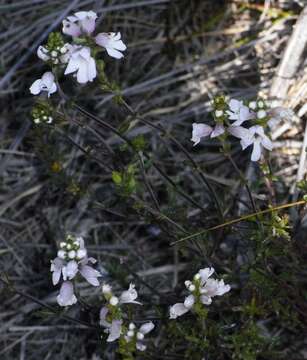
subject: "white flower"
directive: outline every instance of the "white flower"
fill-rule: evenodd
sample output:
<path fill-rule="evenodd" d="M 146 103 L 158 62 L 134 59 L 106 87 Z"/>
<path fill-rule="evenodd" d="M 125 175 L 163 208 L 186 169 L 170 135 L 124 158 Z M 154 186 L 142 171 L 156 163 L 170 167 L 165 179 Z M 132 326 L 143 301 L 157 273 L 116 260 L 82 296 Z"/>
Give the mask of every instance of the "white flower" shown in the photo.
<path fill-rule="evenodd" d="M 136 344 L 136 348 L 140 351 L 142 351 L 146 350 L 146 345 L 144 345 L 142 341 L 144 338 L 144 336 L 153 330 L 155 326 L 152 322 L 149 322 L 142 325 L 141 326 L 138 331 L 136 336 L 137 338 Z"/>
<path fill-rule="evenodd" d="M 171 306 L 169 311 L 170 313 L 170 319 L 175 319 L 180 316 L 184 315 L 186 313 L 192 309 L 187 307 L 183 304 L 185 303 L 177 303 L 172 306 Z"/>
<path fill-rule="evenodd" d="M 135 286 L 134 284 L 130 284 L 128 290 L 122 292 L 119 299 L 120 304 L 129 303 L 140 304 L 141 306 L 141 303 L 134 300 L 138 297 L 137 291 L 135 290 Z"/>
<path fill-rule="evenodd" d="M 192 123 L 192 136 L 191 141 L 194 142 L 194 146 L 198 144 L 200 141 L 202 137 L 206 137 L 209 136 L 212 138 L 216 137 L 224 133 L 225 131 L 224 126 L 220 124 L 215 125 L 214 129 L 210 126 L 205 124 L 196 123 Z"/>
<path fill-rule="evenodd" d="M 40 59 L 44 61 L 48 61 L 50 58 L 49 54 L 48 56 L 49 51 L 44 47 L 43 46 L 39 46 L 37 50 L 37 55 Z"/>
<path fill-rule="evenodd" d="M 232 135 L 241 138 L 241 143 L 242 149 L 245 150 L 248 146 L 253 145 L 253 149 L 251 157 L 251 161 L 257 161 L 261 158 L 262 147 L 263 147 L 270 151 L 273 149 L 273 144 L 267 135 L 265 135 L 263 127 L 259 125 L 256 125 L 246 129 L 242 127 L 238 127 L 238 132 L 233 129 L 231 131 Z"/>
<path fill-rule="evenodd" d="M 230 285 L 225 285 L 224 281 L 220 280 L 210 279 L 210 276 L 215 272 L 214 268 L 203 268 L 205 269 L 200 269 L 198 273 L 194 275 L 194 279 L 193 284 L 189 281 L 185 281 L 185 285 L 192 293 L 185 298 L 184 303 L 177 303 L 170 307 L 170 319 L 175 319 L 178 317 L 183 315 L 192 309 L 195 303 L 199 302 L 205 305 L 211 305 L 213 297 L 222 295 L 231 290 Z M 191 289 L 192 284 L 193 285 L 195 286 Z M 193 291 L 198 290 L 195 292 Z"/>
<path fill-rule="evenodd" d="M 254 118 L 254 114 L 250 112 L 249 108 L 243 104 L 243 101 L 240 101 L 235 99 L 231 99 L 229 102 L 229 110 L 226 111 L 229 117 L 229 120 L 235 120 L 235 122 L 231 125 L 235 126 L 239 126 L 244 122 L 246 121 Z"/>
<path fill-rule="evenodd" d="M 39 46 L 37 50 L 37 55 L 40 59 L 44 61 L 48 61 L 51 60 L 54 64 L 58 64 L 59 62 L 63 63 L 63 64 L 68 62 L 69 58 L 69 49 L 71 45 L 67 43 L 61 48 L 57 49 L 57 51 L 53 50 L 50 55 L 50 53 L 48 49 L 42 46 Z"/>
<path fill-rule="evenodd" d="M 198 273 L 200 276 L 201 281 L 201 285 L 202 287 L 205 283 L 214 272 L 215 271 L 214 268 L 210 267 L 212 268 L 208 268 L 200 269 Z"/>
<path fill-rule="evenodd" d="M 95 264 L 96 260 L 86 255 L 80 260 L 78 258 L 74 259 L 68 261 L 67 258 L 72 251 L 76 254 L 75 250 L 71 250 L 68 254 L 63 250 L 59 250 L 58 255 L 58 257 L 51 261 L 51 265 L 50 270 L 52 273 L 52 279 L 53 285 L 57 285 L 59 282 L 62 275 L 64 282 L 70 282 L 66 280 L 73 280 L 79 272 L 85 280 L 89 283 L 94 286 L 99 286 L 98 277 L 102 276 L 99 271 L 96 270 L 89 266 L 89 263 Z M 81 251 L 83 255 L 87 253 L 84 245 L 84 241 L 82 238 L 78 238 L 78 242 L 74 245 L 80 248 L 76 251 Z M 68 243 L 62 244 L 61 242 L 60 246 L 67 249 L 72 244 Z M 57 302 L 62 306 L 63 306 L 59 303 L 64 301 Z M 62 299 L 59 296 L 58 299 Z M 60 257 L 59 255 L 64 255 Z"/>
<path fill-rule="evenodd" d="M 90 35 L 95 29 L 95 22 L 97 18 L 97 14 L 95 12 L 91 11 L 85 12 L 87 11 L 79 11 L 81 12 L 76 12 L 73 16 L 69 16 L 68 15 L 67 20 L 63 20 L 63 33 L 74 37 L 78 37 L 83 33 Z"/>
<path fill-rule="evenodd" d="M 221 296 L 230 291 L 230 287 L 229 285 L 225 285 L 224 280 L 208 279 L 205 285 L 201 290 L 202 295 L 206 295 L 211 298 L 217 296 Z"/>
<path fill-rule="evenodd" d="M 119 59 L 123 57 L 124 56 L 121 52 L 121 51 L 125 51 L 127 47 L 126 46 L 121 39 L 121 35 L 120 32 L 116 33 L 112 32 L 108 33 L 102 33 L 98 34 L 95 38 L 96 44 L 100 46 L 105 48 L 109 56 Z"/>
<path fill-rule="evenodd" d="M 107 284 L 103 284 L 102 287 L 102 293 L 105 294 L 110 294 L 112 290 L 111 286 Z"/>
<path fill-rule="evenodd" d="M 45 91 L 48 93 L 48 97 L 57 91 L 57 87 L 55 82 L 54 79 L 54 75 L 50 72 L 45 72 L 42 77 L 42 78 L 37 80 L 32 84 L 30 88 L 30 92 L 34 95 L 38 95 L 41 91 Z"/>
<path fill-rule="evenodd" d="M 106 329 L 109 334 L 108 339 L 107 337 L 107 342 L 111 342 L 116 340 L 120 337 L 122 328 L 122 320 L 120 319 L 114 319 L 110 324 L 106 319 L 106 317 L 108 313 L 108 308 L 106 307 L 102 307 L 100 311 L 100 325 L 106 327 Z"/>
<path fill-rule="evenodd" d="M 112 306 L 114 306 L 118 305 L 119 301 L 118 297 L 114 296 L 112 296 L 109 301 Z"/>
<path fill-rule="evenodd" d="M 77 299 L 75 295 L 74 296 L 73 285 L 70 281 L 64 281 L 61 287 L 59 295 L 57 297 L 57 301 L 60 306 L 70 306 L 76 303 L 77 301 Z"/>
<path fill-rule="evenodd" d="M 67 67 L 64 73 L 65 75 L 73 73 L 76 73 L 77 81 L 82 84 L 93 81 L 97 74 L 96 69 L 96 64 L 94 59 L 91 55 L 89 47 L 74 45 L 70 47 L 69 53 L 70 54 Z"/>

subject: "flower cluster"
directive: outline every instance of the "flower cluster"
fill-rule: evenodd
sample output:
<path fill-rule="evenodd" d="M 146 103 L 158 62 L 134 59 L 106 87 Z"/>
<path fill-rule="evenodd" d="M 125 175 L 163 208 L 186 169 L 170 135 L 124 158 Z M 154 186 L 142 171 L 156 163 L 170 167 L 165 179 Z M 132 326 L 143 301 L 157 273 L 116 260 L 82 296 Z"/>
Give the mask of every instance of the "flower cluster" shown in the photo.
<path fill-rule="evenodd" d="M 87 251 L 85 247 L 83 238 L 70 235 L 68 235 L 65 241 L 60 243 L 60 250 L 58 250 L 57 257 L 53 260 L 51 262 L 52 281 L 54 286 L 58 284 L 62 275 L 63 281 L 61 286 L 59 295 L 57 297 L 57 301 L 60 306 L 69 306 L 76 303 L 77 299 L 74 293 L 74 286 L 72 280 L 80 273 L 82 277 L 86 279 L 88 283 L 94 286 L 99 286 L 98 276 L 99 278 L 101 273 L 88 264 L 92 264 L 96 263 L 95 259 L 87 256 Z"/>
<path fill-rule="evenodd" d="M 106 331 L 109 335 L 106 342 L 111 342 L 116 340 L 120 337 L 122 333 L 123 315 L 121 305 L 130 303 L 142 305 L 136 300 L 138 296 L 137 292 L 135 288 L 134 284 L 130 284 L 129 289 L 125 291 L 118 297 L 113 294 L 111 286 L 107 284 L 103 284 L 102 288 L 102 292 L 107 304 L 101 308 L 100 313 L 100 325 L 106 328 Z"/>
<path fill-rule="evenodd" d="M 262 98 L 255 101 L 249 101 L 245 102 L 237 99 L 230 99 L 228 102 L 223 96 L 219 96 L 214 99 L 214 110 L 213 114 L 216 125 L 212 127 L 206 124 L 193 123 L 192 137 L 191 140 L 196 145 L 200 142 L 201 138 L 210 136 L 212 138 L 220 136 L 222 138 L 230 134 L 240 139 L 240 143 L 243 150 L 252 145 L 253 147 L 251 158 L 252 161 L 257 161 L 261 158 L 262 147 L 270 151 L 273 149 L 273 144 L 266 132 L 273 121 L 279 121 L 283 119 L 291 119 L 293 113 L 291 110 L 279 107 L 270 109 L 267 103 Z M 249 125 L 249 127 L 242 126 L 242 124 Z"/>
<path fill-rule="evenodd" d="M 155 326 L 152 321 L 142 324 L 138 330 L 136 326 L 132 321 L 129 325 L 123 337 L 124 341 L 130 345 L 130 344 L 136 349 L 140 351 L 144 351 L 146 350 L 146 346 L 144 343 L 144 339 L 145 335 L 152 331 Z"/>
<path fill-rule="evenodd" d="M 183 315 L 197 306 L 204 305 L 210 305 L 212 302 L 212 298 L 216 296 L 221 296 L 230 291 L 230 286 L 225 284 L 223 280 L 218 280 L 210 278 L 214 272 L 214 268 L 203 268 L 205 269 L 200 269 L 198 273 L 194 275 L 193 281 L 185 280 L 185 285 L 187 289 L 190 293 L 185 299 L 183 303 L 177 303 L 170 308 L 170 319 L 175 319 L 178 317 Z"/>
<path fill-rule="evenodd" d="M 48 103 L 44 101 L 39 101 L 33 108 L 31 113 L 33 121 L 36 124 L 42 124 L 40 123 L 51 124 L 53 121 L 53 112 L 52 108 Z"/>
<path fill-rule="evenodd" d="M 100 33 L 95 36 L 93 34 L 96 24 L 97 14 L 92 11 L 81 11 L 76 13 L 72 16 L 68 16 L 63 22 L 63 26 L 62 30 L 64 34 L 72 37 L 72 43 L 65 43 L 60 33 L 51 33 L 45 46 L 40 46 L 37 51 L 38 57 L 49 64 L 52 67 L 60 68 L 65 66 L 64 75 L 73 74 L 81 85 L 92 81 L 96 78 L 97 73 L 95 57 L 97 53 L 103 49 L 112 57 L 118 59 L 123 57 L 122 52 L 126 50 L 126 46 L 121 39 L 121 32 Z M 43 91 L 47 91 L 48 97 L 57 90 L 57 86 L 55 82 L 54 75 L 50 72 L 46 72 L 42 77 L 34 82 L 30 88 L 30 92 L 34 95 L 38 95 Z"/>

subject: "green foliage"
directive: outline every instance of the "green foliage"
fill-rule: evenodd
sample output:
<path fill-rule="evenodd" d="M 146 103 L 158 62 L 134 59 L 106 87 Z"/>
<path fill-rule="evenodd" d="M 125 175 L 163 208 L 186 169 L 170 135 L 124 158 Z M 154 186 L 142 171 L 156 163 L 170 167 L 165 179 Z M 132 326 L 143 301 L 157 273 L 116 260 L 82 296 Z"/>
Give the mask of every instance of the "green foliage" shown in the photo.
<path fill-rule="evenodd" d="M 120 171 L 113 171 L 112 174 L 112 179 L 117 188 L 119 192 L 122 196 L 128 196 L 136 192 L 137 187 L 136 172 L 137 170 L 135 165 L 131 164 L 124 170 Z"/>
<path fill-rule="evenodd" d="M 242 329 L 236 333 L 228 337 L 229 342 L 230 346 L 233 350 L 232 359 L 239 360 L 257 360 L 259 355 L 264 352 L 270 340 L 265 338 L 261 333 L 260 329 L 257 326 L 253 321 L 249 321 Z"/>
<path fill-rule="evenodd" d="M 55 51 L 59 51 L 65 44 L 62 34 L 59 32 L 51 32 L 48 37 L 48 40 L 46 46 L 46 50 L 47 48 L 49 52 Z"/>

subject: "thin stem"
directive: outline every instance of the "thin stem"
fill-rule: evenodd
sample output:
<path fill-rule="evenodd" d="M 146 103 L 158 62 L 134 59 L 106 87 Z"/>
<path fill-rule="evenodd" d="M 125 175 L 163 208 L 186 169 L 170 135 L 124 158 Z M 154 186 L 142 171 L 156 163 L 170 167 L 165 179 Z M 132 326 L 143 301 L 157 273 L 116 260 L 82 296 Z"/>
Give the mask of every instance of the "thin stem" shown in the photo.
<path fill-rule="evenodd" d="M 51 306 L 40 300 L 29 294 L 28 294 L 16 289 L 13 285 L 8 282 L 4 280 L 0 277 L 0 281 L 12 291 L 17 294 L 25 298 L 26 299 L 30 300 L 39 305 L 47 309 L 61 318 L 70 322 L 77 323 L 85 326 L 89 328 L 101 331 L 101 327 L 95 326 L 87 322 L 70 317 L 70 316 L 59 313 L 59 311 L 55 309 Z"/>
<path fill-rule="evenodd" d="M 195 170 L 199 175 L 203 182 L 207 187 L 211 193 L 213 197 L 217 209 L 222 219 L 224 219 L 223 211 L 218 199 L 217 195 L 215 191 L 200 169 L 198 165 L 193 158 L 180 142 L 174 137 L 165 130 L 160 124 L 156 125 L 147 120 L 143 117 L 139 115 L 128 105 L 126 101 L 122 99 L 121 102 L 130 113 L 137 119 L 141 122 L 157 130 L 172 141 L 183 153 L 190 162 Z"/>
<path fill-rule="evenodd" d="M 225 155 L 229 160 L 235 169 L 239 176 L 241 180 L 245 187 L 249 197 L 253 210 L 256 213 L 258 211 L 254 200 L 250 189 L 248 184 L 241 170 L 240 170 L 230 154 L 229 153 L 225 153 Z"/>
<path fill-rule="evenodd" d="M 231 220 L 226 222 L 207 229 L 201 231 L 197 233 L 193 234 L 174 242 L 170 244 L 172 246 L 176 244 L 193 238 L 204 234 L 210 231 L 211 231 L 226 227 L 234 224 L 251 218 L 260 215 L 264 214 L 269 213 L 287 208 L 291 208 L 292 207 L 306 204 L 307 200 L 302 200 L 291 203 L 289 203 L 275 207 L 270 208 L 260 211 L 242 216 L 242 217 Z"/>
<path fill-rule="evenodd" d="M 124 135 L 122 134 L 115 128 L 101 119 L 85 110 L 81 107 L 75 103 L 73 103 L 73 107 L 81 113 L 91 119 L 94 120 L 102 126 L 107 129 L 111 131 L 118 136 L 127 143 L 132 150 L 135 151 L 134 147 L 130 140 Z M 166 181 L 174 187 L 178 194 L 179 194 L 188 201 L 196 207 L 203 211 L 204 212 L 206 212 L 206 209 L 200 205 L 188 195 L 178 187 L 178 185 L 174 183 L 172 179 L 167 176 L 164 172 L 157 164 L 152 161 L 152 165 L 160 174 Z M 151 160 L 150 156 L 146 153 L 144 151 L 144 156 L 149 160 Z"/>

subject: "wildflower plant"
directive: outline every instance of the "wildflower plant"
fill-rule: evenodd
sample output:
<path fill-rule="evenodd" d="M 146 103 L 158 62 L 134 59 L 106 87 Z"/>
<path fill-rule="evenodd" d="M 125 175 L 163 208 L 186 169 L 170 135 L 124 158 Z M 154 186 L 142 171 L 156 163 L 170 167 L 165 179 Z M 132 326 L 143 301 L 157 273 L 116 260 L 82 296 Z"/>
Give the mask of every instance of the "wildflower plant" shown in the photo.
<path fill-rule="evenodd" d="M 204 124 L 194 123 L 193 126 L 191 141 L 196 145 L 200 142 L 201 138 L 210 136 L 211 138 L 220 137 L 224 144 L 225 139 L 224 134 L 233 136 L 240 139 L 240 144 L 243 150 L 252 145 L 253 147 L 251 158 L 252 161 L 260 161 L 263 148 L 270 151 L 273 151 L 273 143 L 269 136 L 270 125 L 275 121 L 280 121 L 285 118 L 291 120 L 294 114 L 287 109 L 279 107 L 275 108 L 270 108 L 268 104 L 265 100 L 260 98 L 256 100 L 246 101 L 235 99 L 228 100 L 223 96 L 217 96 L 213 102 L 213 117 L 216 125 L 214 127 Z"/>
<path fill-rule="evenodd" d="M 185 281 L 185 285 L 187 289 L 190 293 L 185 299 L 183 303 L 177 303 L 170 307 L 170 319 L 175 319 L 181 316 L 190 311 L 195 311 L 196 314 L 200 316 L 206 316 L 206 311 L 203 310 L 203 305 L 210 305 L 212 302 L 212 298 L 217 296 L 221 296 L 230 291 L 230 285 L 225 285 L 223 280 L 218 280 L 210 278 L 214 272 L 214 268 L 203 268 L 205 269 L 200 269 L 198 273 L 194 275 L 193 281 L 187 280 Z"/>
<path fill-rule="evenodd" d="M 120 32 L 99 32 L 96 25 L 98 16 L 94 11 L 79 11 L 63 19 L 61 32 L 51 32 L 46 43 L 38 47 L 37 56 L 49 68 L 34 78 L 29 90 L 36 98 L 31 115 L 39 142 L 48 163 L 48 170 L 58 181 L 55 186 L 64 188 L 73 197 L 63 202 L 69 209 L 83 207 L 94 217 L 100 211 L 106 214 L 101 223 L 111 230 L 103 241 L 110 244 L 115 236 L 121 244 L 125 242 L 117 232 L 115 217 L 123 220 L 126 237 L 132 237 L 131 246 L 122 246 L 116 255 L 117 273 L 109 263 L 108 256 L 101 256 L 98 261 L 90 256 L 83 237 L 69 234 L 58 245 L 57 255 L 51 262 L 50 269 L 53 286 L 61 286 L 55 302 L 64 309 L 76 304 L 70 311 L 76 313 L 80 304 L 80 318 L 65 318 L 85 325 L 98 334 L 102 348 L 115 349 L 123 360 L 177 358 L 180 349 L 183 358 L 202 359 L 259 359 L 265 359 L 267 348 L 274 354 L 267 339 L 274 331 L 260 321 L 269 321 L 281 315 L 289 321 L 286 308 L 296 308 L 287 297 L 285 289 L 293 290 L 299 286 L 295 276 L 300 271 L 299 262 L 288 258 L 295 247 L 291 242 L 292 226 L 290 217 L 282 212 L 285 208 L 305 205 L 305 199 L 276 207 L 275 178 L 267 152 L 274 149 L 272 130 L 280 121 L 290 121 L 294 114 L 290 109 L 272 106 L 264 97 L 244 99 L 220 95 L 213 96 L 210 122 L 193 123 L 191 142 L 198 147 L 204 139 L 218 145 L 221 153 L 229 160 L 239 177 L 234 191 L 219 191 L 230 179 L 207 175 L 191 150 L 190 130 L 186 130 L 183 144 L 169 129 L 132 109 L 121 94 L 119 85 L 108 78 L 105 56 L 118 60 L 123 58 L 127 48 Z M 90 83 L 101 91 L 111 93 L 119 110 L 116 116 L 106 119 L 81 106 L 79 95 Z M 133 252 L 143 265 L 168 260 L 164 255 L 155 257 L 154 250 L 167 249 L 169 244 L 174 247 L 174 266 L 157 266 L 158 280 L 152 286 L 145 277 L 155 275 L 155 268 L 148 273 L 137 270 L 137 262 L 125 267 L 125 261 Z M 242 150 L 251 149 L 250 159 L 263 175 L 261 179 L 247 180 L 232 156 L 238 143 Z M 228 275 L 232 286 L 214 276 L 214 267 L 203 267 L 189 280 L 184 281 L 185 298 L 180 300 L 181 285 L 178 274 L 183 270 L 190 274 L 204 264 L 215 264 Z M 83 281 L 98 289 L 101 285 L 102 299 L 94 294 L 90 305 L 83 301 L 79 290 Z M 60 154 L 58 144 L 64 140 L 76 149 L 78 161 L 77 165 L 67 156 Z M 138 243 L 139 231 L 131 235 L 130 216 L 148 237 L 144 243 Z M 159 133 L 160 144 L 146 142 L 151 133 L 136 128 L 140 124 Z M 148 340 L 157 326 L 161 335 L 155 339 L 156 353 L 152 355 Z M 174 157 L 177 150 L 181 157 L 177 164 L 177 158 L 163 166 L 164 154 L 169 153 Z M 173 172 L 174 166 L 184 166 L 183 173 L 188 173 L 189 182 Z M 134 283 L 143 283 L 145 289 L 142 303 L 138 301 L 139 294 Z M 164 277 L 164 270 L 174 273 L 173 286 L 168 284 Z M 130 283 L 128 289 L 122 290 L 115 285 L 117 276 L 125 284 Z M 201 180 L 201 198 L 194 190 L 194 182 Z M 306 192 L 307 186 L 305 179 L 297 185 L 301 191 Z M 161 159 L 156 158 L 156 152 L 163 144 Z M 100 226 L 93 229 L 98 243 Z M 153 258 L 147 259 L 143 252 L 145 247 Z M 240 197 L 240 206 L 235 207 L 234 197 Z M 129 114 L 121 123 L 120 117 L 125 112 Z M 241 185 L 245 190 L 247 197 L 241 196 Z M 304 305 L 300 304 L 299 314 L 303 313 Z M 68 94 L 73 82 L 76 89 Z M 88 131 L 90 139 L 81 138 Z M 83 173 L 79 168 L 79 161 L 84 166 Z M 266 195 L 255 196 L 256 190 Z M 85 177 L 88 187 L 81 185 Z M 302 327 L 294 324 L 295 332 Z M 105 273 L 100 269 L 109 268 Z M 287 267 L 287 274 L 282 267 Z"/>
<path fill-rule="evenodd" d="M 81 237 L 76 237 L 72 235 L 67 235 L 65 241 L 60 242 L 60 248 L 55 259 L 51 261 L 50 271 L 52 272 L 52 279 L 53 285 L 57 285 L 62 277 L 63 281 L 61 286 L 59 295 L 57 297 L 57 301 L 60 306 L 69 306 L 74 304 L 77 302 L 77 298 L 74 292 L 74 281 L 79 273 L 87 282 L 93 286 L 100 286 L 98 279 L 101 275 L 100 272 L 94 269 L 91 265 L 96 263 L 95 259 L 87 256 L 87 251 L 84 244 L 84 239 Z"/>

